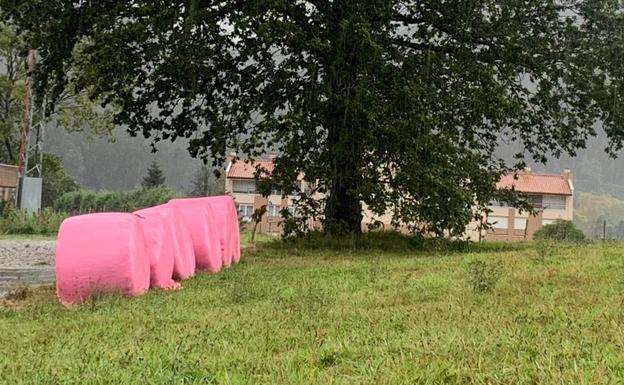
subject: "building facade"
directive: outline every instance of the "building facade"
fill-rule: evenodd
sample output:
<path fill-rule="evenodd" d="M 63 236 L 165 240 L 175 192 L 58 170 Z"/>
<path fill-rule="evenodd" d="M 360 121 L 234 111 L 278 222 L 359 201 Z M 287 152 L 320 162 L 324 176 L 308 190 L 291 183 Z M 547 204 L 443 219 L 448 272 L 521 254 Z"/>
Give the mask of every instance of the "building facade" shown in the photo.
<path fill-rule="evenodd" d="M 557 220 L 573 220 L 573 210 L 574 188 L 571 170 L 566 170 L 561 174 L 534 173 L 528 170 L 515 174 L 504 175 L 496 186 L 500 189 L 514 189 L 527 197 L 537 211 L 537 215 L 531 215 L 527 212 L 521 212 L 514 208 L 498 202 L 491 202 L 488 208 L 487 223 L 491 228 L 485 231 L 480 231 L 478 224 L 472 223 L 468 231 L 469 238 L 476 241 L 481 239 L 490 240 L 523 241 L 531 240 L 536 231 L 545 225 L 550 224 Z"/>
<path fill-rule="evenodd" d="M 544 225 L 551 223 L 558 219 L 573 220 L 573 200 L 574 190 L 571 171 L 567 170 L 560 174 L 531 173 L 529 169 L 520 173 L 505 175 L 497 185 L 499 189 L 513 189 L 526 195 L 539 213 L 534 216 L 497 202 L 491 202 L 487 221 L 491 228 L 486 231 L 481 229 L 482 225 L 476 222 L 469 225 L 466 234 L 471 240 L 499 240 L 520 241 L 532 239 L 534 233 Z M 252 220 L 252 213 L 266 205 L 266 212 L 258 223 L 257 232 L 281 233 L 282 227 L 281 209 L 287 208 L 291 214 L 296 215 L 297 209 L 294 195 L 283 197 L 281 191 L 274 191 L 267 197 L 262 196 L 258 191 L 256 175 L 261 179 L 270 177 L 273 170 L 273 160 L 263 160 L 252 162 L 242 160 L 234 161 L 230 159 L 226 169 L 225 192 L 234 197 L 239 216 L 246 227 L 250 229 L 256 224 Z M 381 223 L 382 228 L 386 230 L 393 229 L 390 215 L 376 216 L 364 205 L 362 227 L 365 232 L 371 224 Z M 300 174 L 297 185 L 304 191 L 309 190 L 310 184 Z M 320 229 L 320 222 L 310 220 L 309 228 Z"/>
<path fill-rule="evenodd" d="M 241 160 L 235 161 L 231 159 L 228 163 L 226 170 L 225 189 L 226 194 L 232 195 L 235 200 L 238 214 L 245 227 L 252 229 L 255 223 L 252 219 L 253 212 L 266 205 L 266 212 L 258 223 L 257 232 L 281 233 L 283 220 L 281 214 L 282 209 L 288 209 L 292 215 L 297 215 L 297 210 L 294 200 L 294 196 L 283 197 L 281 191 L 274 190 L 267 198 L 258 192 L 258 183 L 256 179 L 256 174 L 262 179 L 270 176 L 273 170 L 273 163 L 270 159 L 252 162 Z M 310 187 L 301 174 L 298 180 L 298 187 L 305 191 Z M 319 228 L 320 224 L 311 220 L 308 225 L 312 228 Z"/>

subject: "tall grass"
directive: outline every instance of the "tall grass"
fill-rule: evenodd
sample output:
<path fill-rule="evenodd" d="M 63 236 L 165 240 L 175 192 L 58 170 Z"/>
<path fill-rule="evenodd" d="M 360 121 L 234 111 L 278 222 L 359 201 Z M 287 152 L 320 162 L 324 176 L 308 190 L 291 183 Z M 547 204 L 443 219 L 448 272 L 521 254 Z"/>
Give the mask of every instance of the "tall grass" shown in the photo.
<path fill-rule="evenodd" d="M 21 210 L 10 209 L 5 211 L 3 216 L 0 219 L 0 234 L 13 234 L 36 235 L 49 235 L 57 233 L 61 223 L 67 216 L 63 213 L 57 212 L 51 209 L 45 209 L 37 214 L 30 214 Z"/>
<path fill-rule="evenodd" d="M 174 197 L 174 193 L 163 187 L 145 188 L 127 192 L 99 192 L 79 191 L 67 193 L 60 197 L 55 203 L 53 208 L 47 208 L 36 214 L 31 214 L 8 207 L 4 208 L 0 217 L 0 234 L 47 235 L 56 234 L 63 220 L 69 216 L 74 215 L 99 212 L 128 212 L 165 203 Z"/>

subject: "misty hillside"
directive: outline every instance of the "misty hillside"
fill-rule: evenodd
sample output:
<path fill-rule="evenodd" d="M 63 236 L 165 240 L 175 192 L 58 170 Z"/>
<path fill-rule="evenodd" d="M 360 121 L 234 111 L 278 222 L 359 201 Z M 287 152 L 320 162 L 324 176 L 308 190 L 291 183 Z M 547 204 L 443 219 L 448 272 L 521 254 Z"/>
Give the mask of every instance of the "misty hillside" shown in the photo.
<path fill-rule="evenodd" d="M 613 159 L 604 151 L 608 144 L 603 134 L 598 130 L 602 134 L 595 138 L 590 138 L 587 143 L 587 148 L 578 151 L 575 157 L 563 156 L 558 159 L 551 157 L 546 165 L 530 161 L 526 161 L 533 171 L 560 173 L 567 168 L 572 170 L 574 177 L 574 185 L 577 192 L 588 192 L 602 194 L 609 194 L 624 199 L 624 152 L 620 152 L 620 157 Z M 519 147 L 513 146 L 502 146 L 497 153 L 505 159 L 512 159 Z"/>
<path fill-rule="evenodd" d="M 162 142 L 158 144 L 158 152 L 152 154 L 149 141 L 141 137 L 132 137 L 120 128 L 113 131 L 114 142 L 109 138 L 92 138 L 82 133 L 69 133 L 60 127 L 49 127 L 46 132 L 45 145 L 45 150 L 62 156 L 67 172 L 78 181 L 83 188 L 95 190 L 126 190 L 135 188 L 139 185 L 150 163 L 155 159 L 160 165 L 166 179 L 166 184 L 177 191 L 187 191 L 190 187 L 194 173 L 201 167 L 202 161 L 190 157 L 187 150 L 187 145 L 184 141 L 170 142 Z"/>

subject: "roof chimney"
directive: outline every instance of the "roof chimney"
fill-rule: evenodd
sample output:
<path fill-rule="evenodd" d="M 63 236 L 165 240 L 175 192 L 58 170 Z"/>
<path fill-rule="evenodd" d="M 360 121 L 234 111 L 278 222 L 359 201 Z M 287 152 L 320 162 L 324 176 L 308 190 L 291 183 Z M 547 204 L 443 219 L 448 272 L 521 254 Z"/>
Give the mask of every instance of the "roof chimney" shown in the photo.
<path fill-rule="evenodd" d="M 225 172 L 226 176 L 228 174 L 233 163 L 237 160 L 238 160 L 237 153 L 233 151 L 228 154 L 226 158 L 227 161 L 225 165 Z"/>
<path fill-rule="evenodd" d="M 563 175 L 567 180 L 571 181 L 573 179 L 573 175 L 571 171 L 571 170 L 566 168 L 566 169 L 563 170 Z"/>

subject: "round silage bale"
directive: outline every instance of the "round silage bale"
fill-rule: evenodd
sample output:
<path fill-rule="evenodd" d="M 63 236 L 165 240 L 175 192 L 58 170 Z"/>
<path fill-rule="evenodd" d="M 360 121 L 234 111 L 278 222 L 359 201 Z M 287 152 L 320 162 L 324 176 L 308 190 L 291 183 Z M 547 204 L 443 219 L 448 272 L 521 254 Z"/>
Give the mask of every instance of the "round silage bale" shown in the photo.
<path fill-rule="evenodd" d="M 142 231 L 146 250 L 150 260 L 150 287 L 168 290 L 176 289 L 180 288 L 180 284 L 174 281 L 173 276 L 175 249 L 174 251 L 174 233 L 170 218 L 170 214 L 165 211 L 159 211 L 147 209 L 137 211 L 134 213 L 138 218 L 138 222 Z"/>
<path fill-rule="evenodd" d="M 59 230 L 56 249 L 56 268 L 57 294 L 61 302 L 66 305 L 82 303 L 94 294 L 119 293 L 130 296 L 137 296 L 146 292 L 150 284 L 150 262 L 144 246 L 144 239 L 135 215 L 126 213 L 101 213 L 72 217 L 64 220 Z"/>
<path fill-rule="evenodd" d="M 240 237 L 238 219 L 236 208 L 233 197 L 226 195 L 207 197 L 195 198 L 198 202 L 209 205 L 213 210 L 216 225 L 219 231 L 220 242 L 222 250 L 222 258 L 224 266 L 230 266 L 232 262 L 238 262 L 240 259 Z"/>
<path fill-rule="evenodd" d="M 195 273 L 196 265 L 192 239 L 189 231 L 179 210 L 172 205 L 164 204 L 145 209 L 139 211 L 142 213 L 156 213 L 165 215 L 166 225 L 166 230 L 171 236 L 172 245 L 174 254 L 173 259 L 173 278 L 176 280 L 184 280 L 192 277 Z"/>
<path fill-rule="evenodd" d="M 221 248 L 219 238 L 219 232 L 215 220 L 215 216 L 210 206 L 203 204 L 195 199 L 173 199 L 168 203 L 177 209 L 185 224 L 190 232 L 195 254 L 196 267 L 200 270 L 215 273 L 221 270 L 222 264 Z"/>

